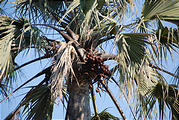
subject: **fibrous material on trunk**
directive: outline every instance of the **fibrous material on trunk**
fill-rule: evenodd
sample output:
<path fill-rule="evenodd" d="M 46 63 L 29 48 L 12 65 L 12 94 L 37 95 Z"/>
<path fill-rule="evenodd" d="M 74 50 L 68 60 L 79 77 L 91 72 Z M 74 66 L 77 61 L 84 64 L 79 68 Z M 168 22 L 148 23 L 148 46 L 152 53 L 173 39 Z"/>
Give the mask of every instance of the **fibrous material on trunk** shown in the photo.
<path fill-rule="evenodd" d="M 68 78 L 70 72 L 74 74 L 72 67 L 72 61 L 74 60 L 74 56 L 76 56 L 76 54 L 75 50 L 73 46 L 65 43 L 62 43 L 60 47 L 57 54 L 54 59 L 54 64 L 52 68 L 51 85 L 52 100 L 54 100 L 58 97 L 62 98 L 62 91 L 64 79 Z"/>

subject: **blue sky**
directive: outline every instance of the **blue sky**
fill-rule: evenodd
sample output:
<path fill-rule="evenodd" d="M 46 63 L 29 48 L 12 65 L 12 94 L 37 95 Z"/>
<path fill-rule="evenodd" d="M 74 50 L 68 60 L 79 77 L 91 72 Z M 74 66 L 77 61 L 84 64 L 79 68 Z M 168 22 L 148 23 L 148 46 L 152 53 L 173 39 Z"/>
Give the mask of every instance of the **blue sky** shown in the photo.
<path fill-rule="evenodd" d="M 29 79 L 37 73 L 45 68 L 50 64 L 50 60 L 42 60 L 42 61 L 34 63 L 30 65 L 26 66 L 22 68 L 23 73 L 19 73 L 21 74 L 17 77 L 17 80 L 14 87 L 16 88 L 27 80 Z M 13 110 L 18 104 L 23 97 L 26 92 L 28 92 L 29 88 L 22 88 L 24 89 L 20 90 L 12 96 L 11 96 L 9 100 L 7 100 L 1 104 L 0 105 L 0 120 L 5 118 L 9 113 L 13 111 Z M 109 96 L 105 93 L 104 94 L 103 92 L 101 97 L 97 94 L 96 93 L 96 97 L 98 109 L 99 113 L 100 112 L 105 109 L 108 108 L 107 111 L 120 118 L 120 116 L 112 101 Z M 114 95 L 117 99 L 119 104 L 127 117 L 128 120 L 133 119 L 132 115 L 124 98 L 121 94 L 118 87 L 113 84 L 110 83 L 109 86 L 111 89 Z M 54 120 L 60 120 L 65 118 L 65 110 L 62 105 L 63 104 L 56 102 L 58 103 L 54 106 L 53 119 Z M 165 67 L 166 65 L 165 69 L 173 73 L 176 68 L 178 64 L 179 58 L 177 54 L 175 52 L 174 57 L 174 65 L 171 59 L 171 57 L 168 57 L 168 63 L 164 63 Z M 27 56 L 23 56 L 23 54 L 21 54 L 17 57 L 16 62 L 20 65 L 31 60 L 35 58 L 34 50 L 32 48 L 32 50 Z M 42 76 L 36 79 L 32 82 L 28 84 L 29 86 L 36 85 L 39 81 L 43 79 L 44 76 Z M 171 81 L 171 76 L 166 74 L 164 74 L 165 77 L 170 84 Z M 58 38 L 55 36 L 49 36 L 52 38 Z M 93 107 L 91 103 L 91 108 L 93 114 Z M 172 25 L 168 24 L 167 25 L 174 27 Z M 89 102 L 92 103 L 92 101 Z M 0 100 L 2 99 L 1 97 Z M 131 103 L 132 105 L 132 100 Z"/>

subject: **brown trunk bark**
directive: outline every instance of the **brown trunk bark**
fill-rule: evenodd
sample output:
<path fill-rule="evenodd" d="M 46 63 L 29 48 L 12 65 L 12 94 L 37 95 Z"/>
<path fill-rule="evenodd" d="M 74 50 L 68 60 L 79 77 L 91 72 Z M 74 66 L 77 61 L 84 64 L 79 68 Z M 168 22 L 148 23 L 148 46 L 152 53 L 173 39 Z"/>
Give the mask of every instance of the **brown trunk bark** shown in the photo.
<path fill-rule="evenodd" d="M 88 82 L 87 81 L 84 85 L 80 85 L 80 88 L 77 84 L 75 80 L 73 83 L 74 84 L 68 85 L 69 97 L 69 99 L 67 109 L 66 116 L 65 120 L 89 120 L 91 119 L 90 104 L 89 90 L 88 86 Z"/>

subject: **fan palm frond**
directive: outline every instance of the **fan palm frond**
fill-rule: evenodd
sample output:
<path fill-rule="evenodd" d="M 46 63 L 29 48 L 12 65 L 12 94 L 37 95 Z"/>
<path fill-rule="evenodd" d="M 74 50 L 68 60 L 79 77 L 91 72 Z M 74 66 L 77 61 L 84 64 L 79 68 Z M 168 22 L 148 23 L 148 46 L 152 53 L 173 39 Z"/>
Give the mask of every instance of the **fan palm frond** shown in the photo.
<path fill-rule="evenodd" d="M 169 0 L 171 1 L 163 0 L 146 0 L 144 4 L 142 12 L 142 16 L 144 17 L 144 20 L 151 20 L 156 19 L 160 18 L 158 19 L 169 21 L 177 25 L 178 25 L 179 15 L 179 1 L 177 0 Z"/>
<path fill-rule="evenodd" d="M 163 58 L 167 59 L 167 53 L 169 52 L 171 56 L 173 55 L 173 51 L 177 52 L 177 50 L 179 47 L 179 42 L 178 29 L 169 28 L 165 27 L 161 27 L 163 28 L 158 28 L 158 30 L 157 30 L 155 35 L 156 41 L 156 46 L 157 46 L 155 50 L 157 51 L 158 55 L 162 61 L 162 57 Z"/>
<path fill-rule="evenodd" d="M 0 71 L 1 69 L 0 76 L 1 80 L 6 79 L 8 75 L 9 76 L 12 77 L 13 75 L 13 69 L 15 64 L 14 59 L 16 58 L 12 58 L 11 51 L 13 44 L 13 39 L 16 37 L 14 36 L 20 32 L 20 31 L 18 28 L 17 30 L 14 24 L 13 26 L 13 22 L 9 17 L 1 15 L 0 18 L 1 18 L 0 21 L 0 38 L 1 36 L 0 41 L 0 58 L 1 56 L 0 65 Z"/>
<path fill-rule="evenodd" d="M 79 5 L 82 12 L 80 12 L 74 16 L 74 17 L 78 19 L 78 23 L 80 23 L 80 32 L 81 36 L 80 40 L 84 41 L 88 41 L 90 39 L 94 39 L 90 37 L 93 36 L 98 36 L 94 38 L 96 39 L 100 36 L 97 34 L 100 34 L 101 38 L 112 32 L 109 31 L 113 31 L 117 28 L 113 29 L 114 27 L 117 23 L 117 21 L 122 21 L 122 18 L 125 14 L 126 13 L 121 11 L 125 11 L 129 8 L 127 7 L 126 7 L 130 2 L 125 0 L 113 1 L 95 0 L 97 1 L 89 0 L 88 1 L 82 0 L 74 0 L 68 7 L 67 11 L 66 12 L 62 18 L 61 17 L 60 21 L 64 20 L 64 18 L 68 17 L 69 13 L 76 9 L 76 11 L 79 10 Z M 86 4 L 86 2 L 89 2 L 89 4 Z M 101 34 L 101 31 L 103 31 L 103 34 Z M 112 9 L 115 8 L 116 6 L 116 9 Z"/>
<path fill-rule="evenodd" d="M 14 68 L 18 66 L 17 65 L 15 61 L 15 59 L 19 52 L 21 52 L 23 49 L 28 48 L 34 47 L 40 49 L 44 46 L 46 42 L 45 42 L 41 36 L 42 35 L 40 30 L 38 28 L 31 26 L 28 20 L 24 19 L 24 18 L 17 20 L 10 18 L 4 15 L 1 15 L 0 18 L 0 58 L 1 56 L 0 65 L 0 75 L 1 83 L 3 79 L 8 85 L 9 79 L 10 79 L 16 76 L 15 75 Z"/>
<path fill-rule="evenodd" d="M 20 89 L 21 88 L 29 82 L 37 77 L 38 77 L 43 74 L 45 74 L 45 78 L 37 85 L 32 87 L 31 89 L 25 96 L 21 101 L 15 110 L 8 115 L 5 119 L 6 120 L 10 120 L 16 116 L 20 111 L 20 110 L 23 106 L 23 115 L 27 116 L 24 118 L 28 120 L 31 119 L 46 119 L 51 120 L 52 117 L 53 107 L 54 102 L 52 102 L 51 97 L 50 87 L 48 85 L 49 79 L 50 81 L 51 71 L 51 66 L 49 67 L 38 73 L 38 74 L 27 81 L 15 90 L 13 93 Z M 27 114 L 28 113 L 30 114 Z"/>
<path fill-rule="evenodd" d="M 44 85 L 39 86 L 39 85 L 32 88 L 26 95 L 22 100 L 18 106 L 15 110 L 4 119 L 7 120 L 11 120 L 17 113 L 20 109 L 21 108 L 24 106 L 23 115 L 26 117 L 23 119 L 27 120 L 34 119 L 44 119 L 51 120 L 52 116 L 53 108 L 53 104 L 54 104 L 51 100 L 51 93 L 49 88 L 46 83 L 45 85 Z"/>
<path fill-rule="evenodd" d="M 174 24 L 178 25 L 179 19 L 179 0 L 172 0 L 168 1 L 164 0 L 146 0 L 144 3 L 144 5 L 142 11 L 142 21 L 145 22 L 149 21 L 154 20 L 158 21 L 158 28 L 155 27 L 155 24 L 153 29 L 158 29 L 155 31 L 150 28 L 151 27 L 145 29 L 154 35 L 154 37 L 150 40 L 152 44 L 151 45 L 153 52 L 158 61 L 161 60 L 161 62 L 163 58 L 167 59 L 167 53 L 169 52 L 171 56 L 173 54 L 173 50 L 176 51 L 177 51 L 179 42 L 178 39 L 178 29 L 174 29 L 169 27 L 168 28 L 163 26 L 163 21 L 167 21 Z M 164 25 L 167 26 L 167 24 Z"/>
<path fill-rule="evenodd" d="M 124 34 L 120 34 L 116 40 L 117 40 L 117 45 L 119 50 L 118 51 L 119 56 L 120 60 L 122 57 L 124 61 L 125 59 L 125 62 L 129 63 L 129 61 L 132 63 L 141 63 L 144 57 L 145 53 L 145 49 L 147 41 L 148 34 L 136 33 L 122 33 Z"/>
<path fill-rule="evenodd" d="M 91 120 L 121 120 L 117 117 L 116 117 L 108 112 L 105 111 L 108 109 L 106 109 L 104 110 L 98 114 L 99 118 L 98 118 L 95 116 L 93 116 Z"/>
<path fill-rule="evenodd" d="M 51 20 L 50 15 L 47 10 L 48 9 L 49 9 L 55 13 L 61 16 L 64 12 L 66 8 L 66 4 L 68 4 L 68 2 L 66 2 L 63 0 L 40 0 L 36 1 L 32 0 L 17 0 L 17 1 L 13 3 L 15 3 L 14 7 L 16 7 L 16 11 L 17 11 L 21 14 L 27 17 L 34 22 L 38 22 L 39 21 L 44 20 L 44 22 L 50 22 Z"/>
<path fill-rule="evenodd" d="M 156 76 L 158 75 L 155 70 L 154 70 L 151 68 L 146 64 L 142 66 L 139 71 L 135 74 L 135 78 L 134 78 L 136 82 L 137 86 L 137 94 L 136 92 L 137 97 L 136 97 L 138 102 L 136 103 L 139 104 L 135 106 L 137 106 L 136 109 L 139 118 L 148 118 L 146 117 L 151 118 L 152 116 L 153 113 L 155 117 L 156 116 L 157 116 L 154 111 L 157 110 L 153 108 L 155 104 L 156 106 L 156 100 L 152 98 L 154 97 L 148 96 L 146 96 L 147 94 L 151 89 L 153 87 L 158 83 L 158 80 Z"/>
<path fill-rule="evenodd" d="M 142 70 L 141 72 L 138 79 L 136 77 L 138 89 L 137 97 L 138 101 L 137 110 L 139 113 L 139 117 L 143 117 L 144 118 L 148 117 L 148 118 L 152 119 L 151 117 L 157 116 L 157 112 L 155 112 L 158 107 L 159 109 L 159 116 L 162 120 L 165 113 L 165 110 L 166 106 L 171 110 L 172 118 L 172 119 L 176 119 L 178 116 L 179 107 L 178 92 L 178 87 L 174 85 L 168 85 L 165 81 L 164 83 L 164 78 L 158 73 L 153 70 L 152 69 L 152 68 L 145 66 L 145 68 L 143 69 L 147 69 L 148 73 L 143 73 L 147 71 L 145 70 Z M 150 79 L 149 76 L 152 76 Z M 153 75 L 148 75 L 151 74 Z"/>
<path fill-rule="evenodd" d="M 157 84 L 151 89 L 149 93 L 146 93 L 150 96 L 151 96 L 155 97 L 152 99 L 156 99 L 158 101 L 159 107 L 160 118 L 164 119 L 163 118 L 163 117 L 165 113 L 165 106 L 166 106 L 171 110 L 172 118 L 173 120 L 177 120 L 177 119 L 179 115 L 179 104 L 178 91 L 178 87 L 173 85 L 168 85 L 162 82 L 160 82 Z"/>
<path fill-rule="evenodd" d="M 42 85 L 39 89 L 32 94 L 31 93 L 30 98 L 27 93 L 27 96 L 24 98 L 28 100 L 27 101 L 24 107 L 23 114 L 25 114 L 25 120 L 35 119 L 40 120 L 47 119 L 45 120 L 50 120 L 52 119 L 53 105 L 54 104 L 51 99 L 51 93 L 49 87 L 46 86 L 48 85 Z"/>
<path fill-rule="evenodd" d="M 143 33 L 120 33 L 119 36 L 116 37 L 116 44 L 118 49 L 117 53 L 117 57 L 116 61 L 119 63 L 116 67 L 120 75 L 119 78 L 119 82 L 124 86 L 120 89 L 124 89 L 126 85 L 127 87 L 127 89 L 126 89 L 129 96 L 132 95 L 135 84 L 138 86 L 140 78 L 136 76 L 139 76 L 139 73 L 144 73 L 140 70 L 144 69 L 142 70 L 144 71 L 146 75 L 145 76 L 147 79 L 148 75 L 151 79 L 152 75 L 150 70 L 149 72 L 148 70 L 143 68 L 145 65 L 147 61 L 148 60 L 143 60 L 147 57 L 147 49 L 148 51 L 147 45 L 149 44 L 148 39 L 149 34 Z M 147 70 L 148 72 L 146 72 Z"/>

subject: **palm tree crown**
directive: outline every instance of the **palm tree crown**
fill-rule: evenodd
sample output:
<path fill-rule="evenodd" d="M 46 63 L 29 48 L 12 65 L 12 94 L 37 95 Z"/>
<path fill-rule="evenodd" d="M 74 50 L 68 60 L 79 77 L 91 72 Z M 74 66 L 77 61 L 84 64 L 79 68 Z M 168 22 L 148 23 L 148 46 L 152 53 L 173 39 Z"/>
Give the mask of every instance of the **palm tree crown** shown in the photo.
<path fill-rule="evenodd" d="M 179 0 L 146 0 L 142 1 L 134 0 L 12 0 L 11 2 L 7 0 L 0 0 L 0 94 L 4 97 L 1 101 L 1 103 L 8 98 L 14 93 L 28 84 L 41 75 L 46 75 L 39 83 L 32 87 L 20 102 L 15 110 L 8 115 L 5 119 L 7 120 L 16 119 L 16 115 L 21 112 L 25 115 L 24 119 L 47 120 L 52 120 L 53 107 L 58 97 L 63 104 L 67 103 L 66 116 L 66 120 L 112 119 L 120 119 L 105 111 L 98 113 L 97 106 L 95 98 L 95 94 L 100 94 L 104 92 L 108 93 L 115 105 L 122 119 L 126 120 L 126 115 L 111 91 L 107 83 L 111 82 L 118 86 L 121 93 L 124 97 L 135 120 L 140 119 L 164 119 L 165 111 L 166 106 L 172 115 L 165 118 L 176 120 L 179 116 L 179 101 L 178 94 L 179 66 L 174 74 L 163 67 L 163 61 L 167 61 L 168 56 L 174 53 L 178 56 L 179 40 L 179 34 L 178 30 L 179 24 Z M 11 93 L 8 86 L 14 87 L 14 81 L 18 72 L 25 66 L 40 60 L 52 58 L 50 66 L 41 71 L 30 79 L 25 81 Z M 19 54 L 25 51 L 30 51 L 33 48 L 39 57 L 22 65 L 18 65 L 15 60 Z M 13 15 L 9 16 L 6 9 L 10 5 L 7 3 L 11 3 L 11 9 L 15 11 Z M 89 102 L 92 99 L 94 110 L 94 116 L 91 115 Z M 165 73 L 173 77 L 173 82 L 170 81 L 162 74 Z M 57 34 L 60 40 L 55 37 L 48 37 L 52 31 Z M 112 61 L 113 65 L 108 67 L 108 61 Z M 135 101 L 133 106 L 131 106 L 131 100 Z"/>

